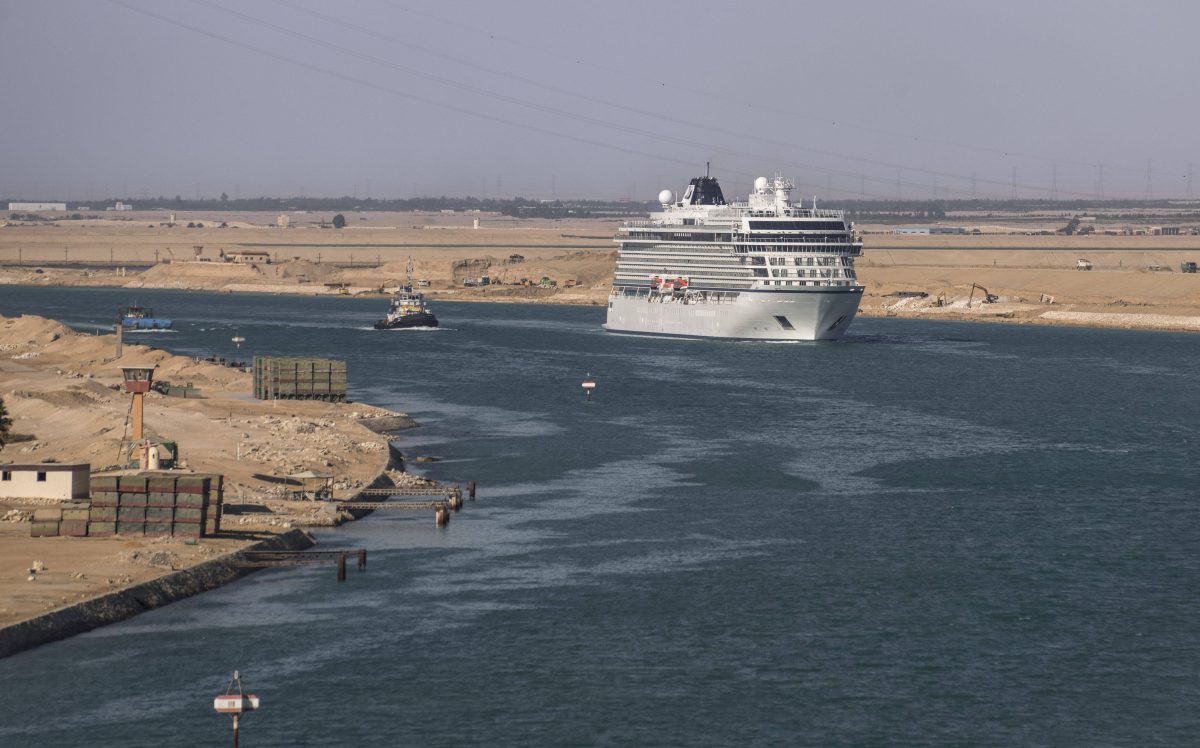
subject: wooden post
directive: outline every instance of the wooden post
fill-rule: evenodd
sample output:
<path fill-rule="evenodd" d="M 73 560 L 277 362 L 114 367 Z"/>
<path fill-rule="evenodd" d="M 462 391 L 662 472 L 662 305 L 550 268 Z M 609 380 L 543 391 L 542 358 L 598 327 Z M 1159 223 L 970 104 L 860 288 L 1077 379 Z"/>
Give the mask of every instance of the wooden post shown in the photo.
<path fill-rule="evenodd" d="M 358 569 L 361 571 L 366 569 L 367 563 L 367 553 L 366 549 L 359 549 L 357 553 L 358 559 Z"/>
<path fill-rule="evenodd" d="M 119 321 L 115 326 L 115 357 L 118 359 L 122 357 L 123 353 L 123 326 Z"/>
<path fill-rule="evenodd" d="M 476 497 L 476 481 L 472 480 L 468 482 L 468 496 L 470 500 L 474 500 Z"/>
<path fill-rule="evenodd" d="M 346 567 L 347 553 L 343 552 L 339 554 L 337 564 L 337 576 L 338 582 L 346 582 Z"/>

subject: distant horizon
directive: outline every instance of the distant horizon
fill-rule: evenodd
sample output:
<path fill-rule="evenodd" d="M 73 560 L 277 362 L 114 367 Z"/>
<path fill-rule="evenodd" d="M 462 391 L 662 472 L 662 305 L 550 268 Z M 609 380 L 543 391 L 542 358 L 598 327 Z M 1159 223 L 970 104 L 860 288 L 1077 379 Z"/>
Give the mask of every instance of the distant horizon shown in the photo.
<path fill-rule="evenodd" d="M 172 206 L 177 197 L 164 195 L 144 197 L 139 196 L 94 198 L 32 197 L 0 196 L 0 204 L 6 212 L 10 203 L 64 203 L 68 205 L 66 211 L 88 210 L 94 212 L 121 213 L 108 209 L 119 202 L 133 206 L 132 211 L 167 209 L 187 210 L 186 205 L 202 204 L 205 209 L 224 206 L 232 210 L 256 210 L 237 206 L 249 202 L 301 203 L 306 202 L 360 202 L 364 210 L 378 210 L 385 204 L 420 202 L 439 202 L 494 204 L 532 204 L 536 205 L 571 204 L 658 206 L 657 199 L 646 199 L 560 196 L 556 198 L 517 195 L 512 197 L 481 197 L 473 195 L 425 195 L 394 198 L 332 195 L 257 195 L 223 200 L 219 197 L 182 197 L 182 202 Z M 1113 197 L 1103 198 L 1073 198 L 1069 199 L 988 197 L 966 198 L 847 198 L 828 200 L 817 194 L 817 200 L 836 208 L 843 205 L 864 205 L 959 206 L 984 204 L 990 206 L 1113 206 L 1194 206 L 1200 210 L 1200 198 L 1166 198 L 1147 199 Z M 151 203 L 151 208 L 138 208 L 138 203 Z M 726 196 L 730 203 L 738 198 Z"/>

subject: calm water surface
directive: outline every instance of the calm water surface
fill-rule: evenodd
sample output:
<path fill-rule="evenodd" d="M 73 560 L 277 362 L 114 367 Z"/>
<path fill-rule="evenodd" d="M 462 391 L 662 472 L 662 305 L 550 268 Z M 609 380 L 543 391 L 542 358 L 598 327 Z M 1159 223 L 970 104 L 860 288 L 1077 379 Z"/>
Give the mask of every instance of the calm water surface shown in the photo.
<path fill-rule="evenodd" d="M 385 301 L 138 291 L 137 301 L 177 320 L 177 332 L 140 336 L 177 353 L 230 355 L 233 334 L 248 338 L 243 354 L 306 354 L 347 359 L 353 398 L 410 412 L 424 425 L 398 442 L 402 451 L 444 458 L 421 469 L 437 479 L 479 481 L 480 497 L 441 531 L 426 516 L 377 516 L 319 536 L 323 547 L 369 547 L 371 568 L 339 586 L 329 568 L 275 570 L 97 631 L 0 661 L 0 746 L 217 745 L 228 739 L 229 719 L 212 713 L 211 702 L 236 667 L 264 706 L 244 721 L 243 744 L 259 746 L 794 745 L 1195 745 L 1200 679 L 1200 503 L 1197 490 L 1200 336 L 865 318 L 837 344 L 777 344 L 659 340 L 604 334 L 602 308 L 437 303 L 440 331 L 372 331 Z M 0 314 L 43 313 L 85 330 L 109 325 L 129 291 L 0 288 Z M 579 383 L 589 371 L 600 384 L 592 403 L 584 402 Z"/>

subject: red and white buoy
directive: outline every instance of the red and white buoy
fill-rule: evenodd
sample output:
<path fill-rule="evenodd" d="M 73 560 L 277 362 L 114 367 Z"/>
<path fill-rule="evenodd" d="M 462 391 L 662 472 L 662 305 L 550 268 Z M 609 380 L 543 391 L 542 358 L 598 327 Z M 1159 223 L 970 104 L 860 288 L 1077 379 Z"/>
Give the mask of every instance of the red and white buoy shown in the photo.
<path fill-rule="evenodd" d="M 252 694 L 243 694 L 238 671 L 234 671 L 233 676 L 224 694 L 218 695 L 214 700 L 214 709 L 219 713 L 232 715 L 233 724 L 233 747 L 237 748 L 238 744 L 239 716 L 245 712 L 257 710 L 261 704 L 258 697 Z M 237 693 L 233 693 L 236 686 Z"/>
<path fill-rule="evenodd" d="M 587 400 L 590 400 L 591 395 L 597 385 L 594 379 L 592 379 L 589 373 L 581 385 L 585 392 Z"/>

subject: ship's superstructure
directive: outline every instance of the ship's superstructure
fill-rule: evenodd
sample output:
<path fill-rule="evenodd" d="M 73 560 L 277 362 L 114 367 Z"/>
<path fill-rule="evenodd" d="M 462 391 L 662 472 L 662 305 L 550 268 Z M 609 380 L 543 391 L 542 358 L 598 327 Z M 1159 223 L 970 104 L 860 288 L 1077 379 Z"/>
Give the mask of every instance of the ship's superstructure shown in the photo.
<path fill-rule="evenodd" d="M 378 320 L 374 325 L 374 329 L 437 328 L 438 324 L 437 318 L 429 309 L 422 293 L 414 291 L 412 282 L 413 264 L 410 256 L 406 270 L 406 284 L 398 289 L 389 306 L 388 312 L 384 319 Z"/>
<path fill-rule="evenodd" d="M 842 211 L 803 207 L 790 201 L 793 182 L 778 175 L 773 178 L 758 177 L 747 203 L 727 203 L 714 176 L 694 177 L 680 199 L 666 189 L 658 196 L 663 209 L 646 220 L 625 222 L 615 239 L 620 245 L 613 288 L 609 298 L 606 330 L 617 332 L 703 337 L 786 340 L 827 340 L 841 337 L 857 313 L 863 289 L 856 279 L 853 259 L 861 254 L 862 244 Z"/>

